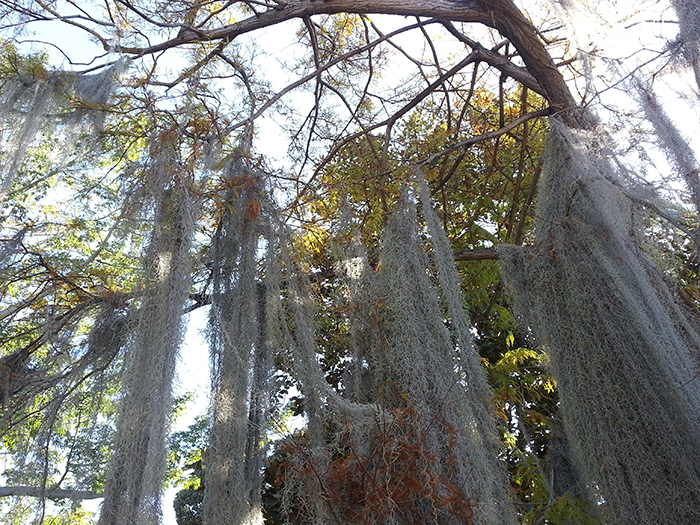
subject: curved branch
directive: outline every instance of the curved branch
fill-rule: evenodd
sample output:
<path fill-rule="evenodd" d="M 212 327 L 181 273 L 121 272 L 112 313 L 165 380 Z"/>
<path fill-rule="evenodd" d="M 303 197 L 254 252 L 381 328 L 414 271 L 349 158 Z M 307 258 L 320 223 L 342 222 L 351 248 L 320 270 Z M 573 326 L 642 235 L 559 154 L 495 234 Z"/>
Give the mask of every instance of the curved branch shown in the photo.
<path fill-rule="evenodd" d="M 212 30 L 192 30 L 186 29 L 172 39 L 146 48 L 138 48 L 117 46 L 114 51 L 142 56 L 155 53 L 184 44 L 225 39 L 231 40 L 241 35 L 290 20 L 314 15 L 347 13 L 360 14 L 383 14 L 440 18 L 454 21 L 482 23 L 491 26 L 490 14 L 480 4 L 479 0 L 433 0 L 429 3 L 418 0 L 301 0 L 280 4 L 264 12 L 232 24 Z"/>
<path fill-rule="evenodd" d="M 512 0 L 480 0 L 480 4 L 487 13 L 490 20 L 484 24 L 496 29 L 514 45 L 530 73 L 535 77 L 542 88 L 553 109 L 568 126 L 575 128 L 586 128 L 593 124 L 592 116 L 584 114 L 568 88 L 564 79 L 538 36 L 538 32 L 534 25 L 526 18 Z"/>
<path fill-rule="evenodd" d="M 538 35 L 537 29 L 523 14 L 512 0 L 432 0 L 428 2 L 417 0 L 298 0 L 287 2 L 277 2 L 267 10 L 235 23 L 212 29 L 197 29 L 181 25 L 182 30 L 176 37 L 152 46 L 144 47 L 115 46 L 90 28 L 63 17 L 64 21 L 80 27 L 100 40 L 105 49 L 140 56 L 156 53 L 190 43 L 220 41 L 230 41 L 241 35 L 290 20 L 324 14 L 330 15 L 342 13 L 363 14 L 381 14 L 422 17 L 431 17 L 446 21 L 477 23 L 496 29 L 514 45 L 535 81 L 517 67 L 495 53 L 480 53 L 484 60 L 502 69 L 534 91 L 544 93 L 553 108 L 568 125 L 575 127 L 587 127 L 592 124 L 590 116 L 584 115 Z M 48 12 L 55 16 L 60 16 L 41 0 L 40 4 Z M 456 35 L 450 28 L 448 23 L 445 27 Z"/>

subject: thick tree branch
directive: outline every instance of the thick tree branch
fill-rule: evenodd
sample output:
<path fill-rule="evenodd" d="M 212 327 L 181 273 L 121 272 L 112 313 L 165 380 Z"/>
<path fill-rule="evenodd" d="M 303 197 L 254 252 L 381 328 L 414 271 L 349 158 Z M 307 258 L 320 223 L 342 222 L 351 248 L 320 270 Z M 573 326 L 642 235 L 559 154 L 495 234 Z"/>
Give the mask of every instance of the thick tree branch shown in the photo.
<path fill-rule="evenodd" d="M 463 261 L 494 260 L 499 260 L 498 254 L 494 248 L 474 248 L 476 249 L 466 250 L 454 251 L 454 259 L 456 262 Z M 338 276 L 333 268 L 321 271 L 312 273 L 308 276 L 308 280 L 313 283 L 318 283 L 323 281 L 337 278 Z"/>
<path fill-rule="evenodd" d="M 212 29 L 196 28 L 185 25 L 175 38 L 147 47 L 135 47 L 119 46 L 90 28 L 67 19 L 61 19 L 85 30 L 101 41 L 107 50 L 140 56 L 156 53 L 190 43 L 221 41 L 230 41 L 244 34 L 294 19 L 310 17 L 314 15 L 347 13 L 360 14 L 382 14 L 436 18 L 445 21 L 475 23 L 480 23 L 497 30 L 515 46 L 535 82 L 516 67 L 502 62 L 497 56 L 489 55 L 488 59 L 494 61 L 494 67 L 507 69 L 509 74 L 537 92 L 544 92 L 552 107 L 568 125 L 576 127 L 587 127 L 592 124 L 590 115 L 584 115 L 540 39 L 536 28 L 511 0 L 432 0 L 428 2 L 417 0 L 297 0 L 271 4 L 268 10 L 235 23 Z M 45 10 L 55 16 L 60 17 L 51 7 L 41 2 Z M 131 4 L 121 0 L 129 9 L 136 10 Z M 39 20 L 41 14 L 35 13 L 32 18 Z"/>
<path fill-rule="evenodd" d="M 429 3 L 419 0 L 301 0 L 282 4 L 265 12 L 226 26 L 211 30 L 184 30 L 173 39 L 146 48 L 116 47 L 115 51 L 142 56 L 155 53 L 178 46 L 182 44 L 226 39 L 231 40 L 241 35 L 293 19 L 322 14 L 352 13 L 357 14 L 385 14 L 441 18 L 452 21 L 481 23 L 491 25 L 490 13 L 483 8 L 478 0 L 433 0 Z"/>
<path fill-rule="evenodd" d="M 494 248 L 477 248 L 470 250 L 462 250 L 454 252 L 454 261 L 465 261 L 488 260 L 498 260 L 498 254 Z"/>
<path fill-rule="evenodd" d="M 175 38 L 147 47 L 114 46 L 108 39 L 89 28 L 78 25 L 100 40 L 105 48 L 112 51 L 141 56 L 156 53 L 185 44 L 202 42 L 223 41 L 228 42 L 244 34 L 294 19 L 307 18 L 314 15 L 347 13 L 360 14 L 384 14 L 436 18 L 444 21 L 478 23 L 496 29 L 514 45 L 532 77 L 494 53 L 482 53 L 486 61 L 522 82 L 529 88 L 546 96 L 555 112 L 570 126 L 585 127 L 592 125 L 590 116 L 584 115 L 542 42 L 535 27 L 511 0 L 432 0 L 428 2 L 416 0 L 297 0 L 271 4 L 269 9 L 235 23 L 212 29 L 194 28 L 182 25 L 182 30 Z M 58 16 L 50 7 L 43 5 L 47 11 Z M 455 34 L 447 23 L 446 28 Z M 131 9 L 135 9 L 128 3 L 124 2 Z"/>
<path fill-rule="evenodd" d="M 585 115 L 573 97 L 564 80 L 544 45 L 538 37 L 538 32 L 534 26 L 522 13 L 512 0 L 480 0 L 479 3 L 488 14 L 489 20 L 485 24 L 496 29 L 514 45 L 528 70 L 537 80 L 544 90 L 552 108 L 567 125 L 575 128 L 591 126 L 591 116 Z"/>
<path fill-rule="evenodd" d="M 5 487 L 0 487 L 0 497 L 20 496 L 31 497 L 44 497 L 55 500 L 60 499 L 83 500 L 103 498 L 102 495 L 91 491 L 60 489 L 54 489 L 42 495 L 42 491 L 39 487 L 25 486 L 7 486 Z"/>
<path fill-rule="evenodd" d="M 280 4 L 260 14 L 220 28 L 208 30 L 184 30 L 175 38 L 147 48 L 118 47 L 116 51 L 140 56 L 155 53 L 184 44 L 198 42 L 218 40 L 230 40 L 247 33 L 293 19 L 322 14 L 352 13 L 359 14 L 384 14 L 438 18 L 450 21 L 480 23 L 496 29 L 514 45 L 535 81 L 533 81 L 515 66 L 508 66 L 492 54 L 486 53 L 485 59 L 494 60 L 494 67 L 508 68 L 508 74 L 521 81 L 529 88 L 545 94 L 552 107 L 569 126 L 586 127 L 591 124 L 589 115 L 585 117 L 539 37 L 536 29 L 511 0 L 433 0 L 429 3 L 418 0 L 300 0 Z"/>

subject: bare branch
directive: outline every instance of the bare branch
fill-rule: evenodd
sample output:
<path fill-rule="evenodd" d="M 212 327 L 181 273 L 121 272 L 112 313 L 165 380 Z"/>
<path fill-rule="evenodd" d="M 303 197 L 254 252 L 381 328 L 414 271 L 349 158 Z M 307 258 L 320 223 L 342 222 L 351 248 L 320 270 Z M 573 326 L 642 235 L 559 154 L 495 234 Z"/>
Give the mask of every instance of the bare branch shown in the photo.
<path fill-rule="evenodd" d="M 452 23 L 443 20 L 442 24 L 453 36 L 467 45 L 474 51 L 479 53 L 481 61 L 497 69 L 542 96 L 547 96 L 545 91 L 534 76 L 524 68 L 519 67 L 514 64 L 506 57 L 493 50 L 486 49 L 480 43 L 469 38 L 456 29 Z"/>
<path fill-rule="evenodd" d="M 422 101 L 433 93 L 437 87 L 475 60 L 475 54 L 471 53 L 461 61 L 446 72 L 418 94 L 408 103 L 386 120 L 367 127 L 366 129 L 346 137 L 341 141 L 335 145 L 316 168 L 311 176 L 295 199 L 288 208 L 294 208 L 306 193 L 311 184 L 315 181 L 323 167 L 346 145 L 353 140 L 367 134 L 370 131 L 383 127 L 387 128 L 386 134 L 389 135 L 391 127 L 402 117 L 414 108 Z"/>
<path fill-rule="evenodd" d="M 228 133 L 240 127 L 245 126 L 248 122 L 258 118 L 275 103 L 291 91 L 316 78 L 320 73 L 329 69 L 347 59 L 371 49 L 394 36 L 407 31 L 429 24 L 438 22 L 436 20 L 428 20 L 423 22 L 406 26 L 379 38 L 365 45 L 347 52 L 341 55 L 307 75 L 290 84 L 270 98 L 265 104 L 250 117 L 231 126 L 224 131 Z"/>

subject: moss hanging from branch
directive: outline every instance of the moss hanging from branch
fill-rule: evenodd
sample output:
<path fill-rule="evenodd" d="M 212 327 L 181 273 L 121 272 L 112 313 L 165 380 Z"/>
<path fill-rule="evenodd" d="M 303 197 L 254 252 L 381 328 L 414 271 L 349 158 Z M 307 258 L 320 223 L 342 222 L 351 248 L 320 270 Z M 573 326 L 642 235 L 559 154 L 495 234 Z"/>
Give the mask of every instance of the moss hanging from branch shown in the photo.
<path fill-rule="evenodd" d="M 515 307 L 533 327 L 538 340 L 550 353 L 553 372 L 558 384 L 565 427 L 592 498 L 608 523 L 621 524 L 695 523 L 700 521 L 700 462 L 698 458 L 700 384 L 693 379 L 696 371 L 691 355 L 692 326 L 680 327 L 669 306 L 668 294 L 631 239 L 630 201 L 623 194 L 621 180 L 601 153 L 605 151 L 602 133 L 573 131 L 554 121 L 547 143 L 543 178 L 537 205 L 536 244 L 528 249 L 502 245 L 498 250 L 504 279 L 514 293 Z"/>
<path fill-rule="evenodd" d="M 78 75 L 59 72 L 48 73 L 43 67 L 35 65 L 30 75 L 27 71 L 18 70 L 14 76 L 5 79 L 0 78 L 0 172 L 0 199 L 5 196 L 26 156 L 27 150 L 37 144 L 37 137 L 43 128 L 54 140 L 49 144 L 54 157 L 62 161 L 64 157 L 72 153 L 77 137 L 83 133 L 96 131 L 103 124 L 106 114 L 104 108 L 129 60 L 121 59 L 98 74 L 88 75 Z"/>
<path fill-rule="evenodd" d="M 328 395 L 327 405 L 320 407 L 322 436 L 306 435 L 303 442 L 285 449 L 297 466 L 285 470 L 285 484 L 292 485 L 289 510 L 314 516 L 307 494 L 321 494 L 325 504 L 323 523 L 455 523 L 510 524 L 516 522 L 509 501 L 505 474 L 497 458 L 498 446 L 489 390 L 472 344 L 450 245 L 431 205 L 425 180 L 419 173 L 417 187 L 409 185 L 388 222 L 383 238 L 379 267 L 372 271 L 362 247 L 355 240 L 336 267 L 347 282 L 347 310 L 350 314 L 352 354 L 342 394 L 357 403 L 352 411 Z M 416 193 L 421 193 L 423 220 L 419 222 Z M 429 235 L 430 257 L 421 230 L 421 223 Z"/>
<path fill-rule="evenodd" d="M 192 239 L 194 219 L 192 207 L 193 199 L 187 189 L 186 182 L 176 174 L 177 160 L 169 154 L 173 145 L 165 143 L 151 174 L 161 185 L 160 195 L 156 193 L 156 216 L 151 240 L 145 255 L 146 268 L 143 294 L 138 310 L 134 315 L 133 330 L 125 359 L 122 393 L 118 416 L 116 437 L 104 492 L 105 496 L 99 521 L 99 525 L 122 525 L 126 524 L 155 525 L 160 522 L 161 508 L 161 495 L 166 464 L 166 439 L 172 402 L 172 383 L 182 332 L 182 317 L 190 289 L 190 248 Z"/>
<path fill-rule="evenodd" d="M 284 486 L 281 492 L 281 512 L 288 520 L 297 515 L 307 523 L 317 525 L 338 523 L 324 497 L 323 480 L 326 476 L 328 460 L 322 419 L 323 395 L 334 397 L 324 379 L 315 356 L 315 333 L 309 294 L 290 252 L 291 237 L 283 226 L 277 224 L 268 228 L 266 234 L 267 248 L 265 284 L 268 298 L 267 305 L 271 344 L 277 353 L 277 360 L 283 369 L 294 377 L 304 397 L 303 406 L 308 423 L 302 438 L 291 437 L 289 441 L 293 458 L 283 480 Z"/>
<path fill-rule="evenodd" d="M 239 524 L 259 523 L 262 519 L 260 505 L 260 474 L 264 452 L 260 445 L 266 426 L 265 418 L 269 390 L 270 361 L 266 332 L 265 295 L 257 274 L 257 253 L 260 236 L 261 182 L 242 156 L 233 160 L 228 167 L 225 211 L 214 240 L 213 290 L 208 333 L 211 349 L 213 387 L 209 446 L 206 458 L 206 478 L 203 523 L 213 525 L 222 523 Z"/>
<path fill-rule="evenodd" d="M 671 3 L 677 14 L 680 28 L 678 43 L 684 57 L 693 70 L 698 89 L 700 89 L 700 8 L 695 0 L 671 0 Z"/>
<path fill-rule="evenodd" d="M 467 317 L 463 305 L 451 248 L 437 216 L 432 208 L 425 180 L 419 171 L 417 187 L 423 204 L 422 210 L 431 248 L 429 258 L 419 232 L 416 204 L 417 196 L 411 190 L 405 193 L 390 220 L 382 241 L 381 261 L 377 276 L 381 295 L 385 298 L 380 329 L 384 331 L 388 347 L 374 350 L 391 360 L 392 377 L 400 394 L 405 394 L 425 431 L 423 438 L 426 448 L 440 458 L 440 476 L 451 481 L 473 505 L 476 523 L 505 524 L 515 521 L 509 504 L 504 473 L 497 460 L 498 445 L 495 430 L 495 421 L 490 402 L 490 392 L 480 367 L 480 359 L 472 344 Z"/>
<path fill-rule="evenodd" d="M 692 202 L 695 207 L 696 213 L 700 213 L 700 166 L 691 147 L 671 120 L 662 107 L 651 87 L 646 85 L 642 81 L 636 80 L 635 86 L 641 106 L 647 119 L 652 125 L 656 135 L 658 144 L 662 149 L 671 163 L 676 169 L 690 190 Z"/>

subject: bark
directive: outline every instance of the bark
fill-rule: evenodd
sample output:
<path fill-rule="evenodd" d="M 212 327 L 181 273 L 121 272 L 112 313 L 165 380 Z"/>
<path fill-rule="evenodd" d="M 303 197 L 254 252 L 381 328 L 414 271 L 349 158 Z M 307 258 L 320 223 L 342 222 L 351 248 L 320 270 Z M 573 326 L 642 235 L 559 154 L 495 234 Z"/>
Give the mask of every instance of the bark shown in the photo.
<path fill-rule="evenodd" d="M 180 32 L 176 38 L 147 48 L 138 48 L 118 47 L 114 50 L 124 53 L 141 55 L 154 53 L 186 43 L 220 40 L 232 40 L 241 35 L 293 19 L 322 14 L 352 13 L 359 14 L 384 14 L 440 18 L 453 21 L 483 23 L 489 25 L 490 15 L 480 4 L 479 0 L 432 0 L 428 2 L 417 0 L 301 0 L 292 2 L 280 2 L 279 7 L 272 8 L 262 13 L 223 27 L 211 30 L 186 29 Z"/>

